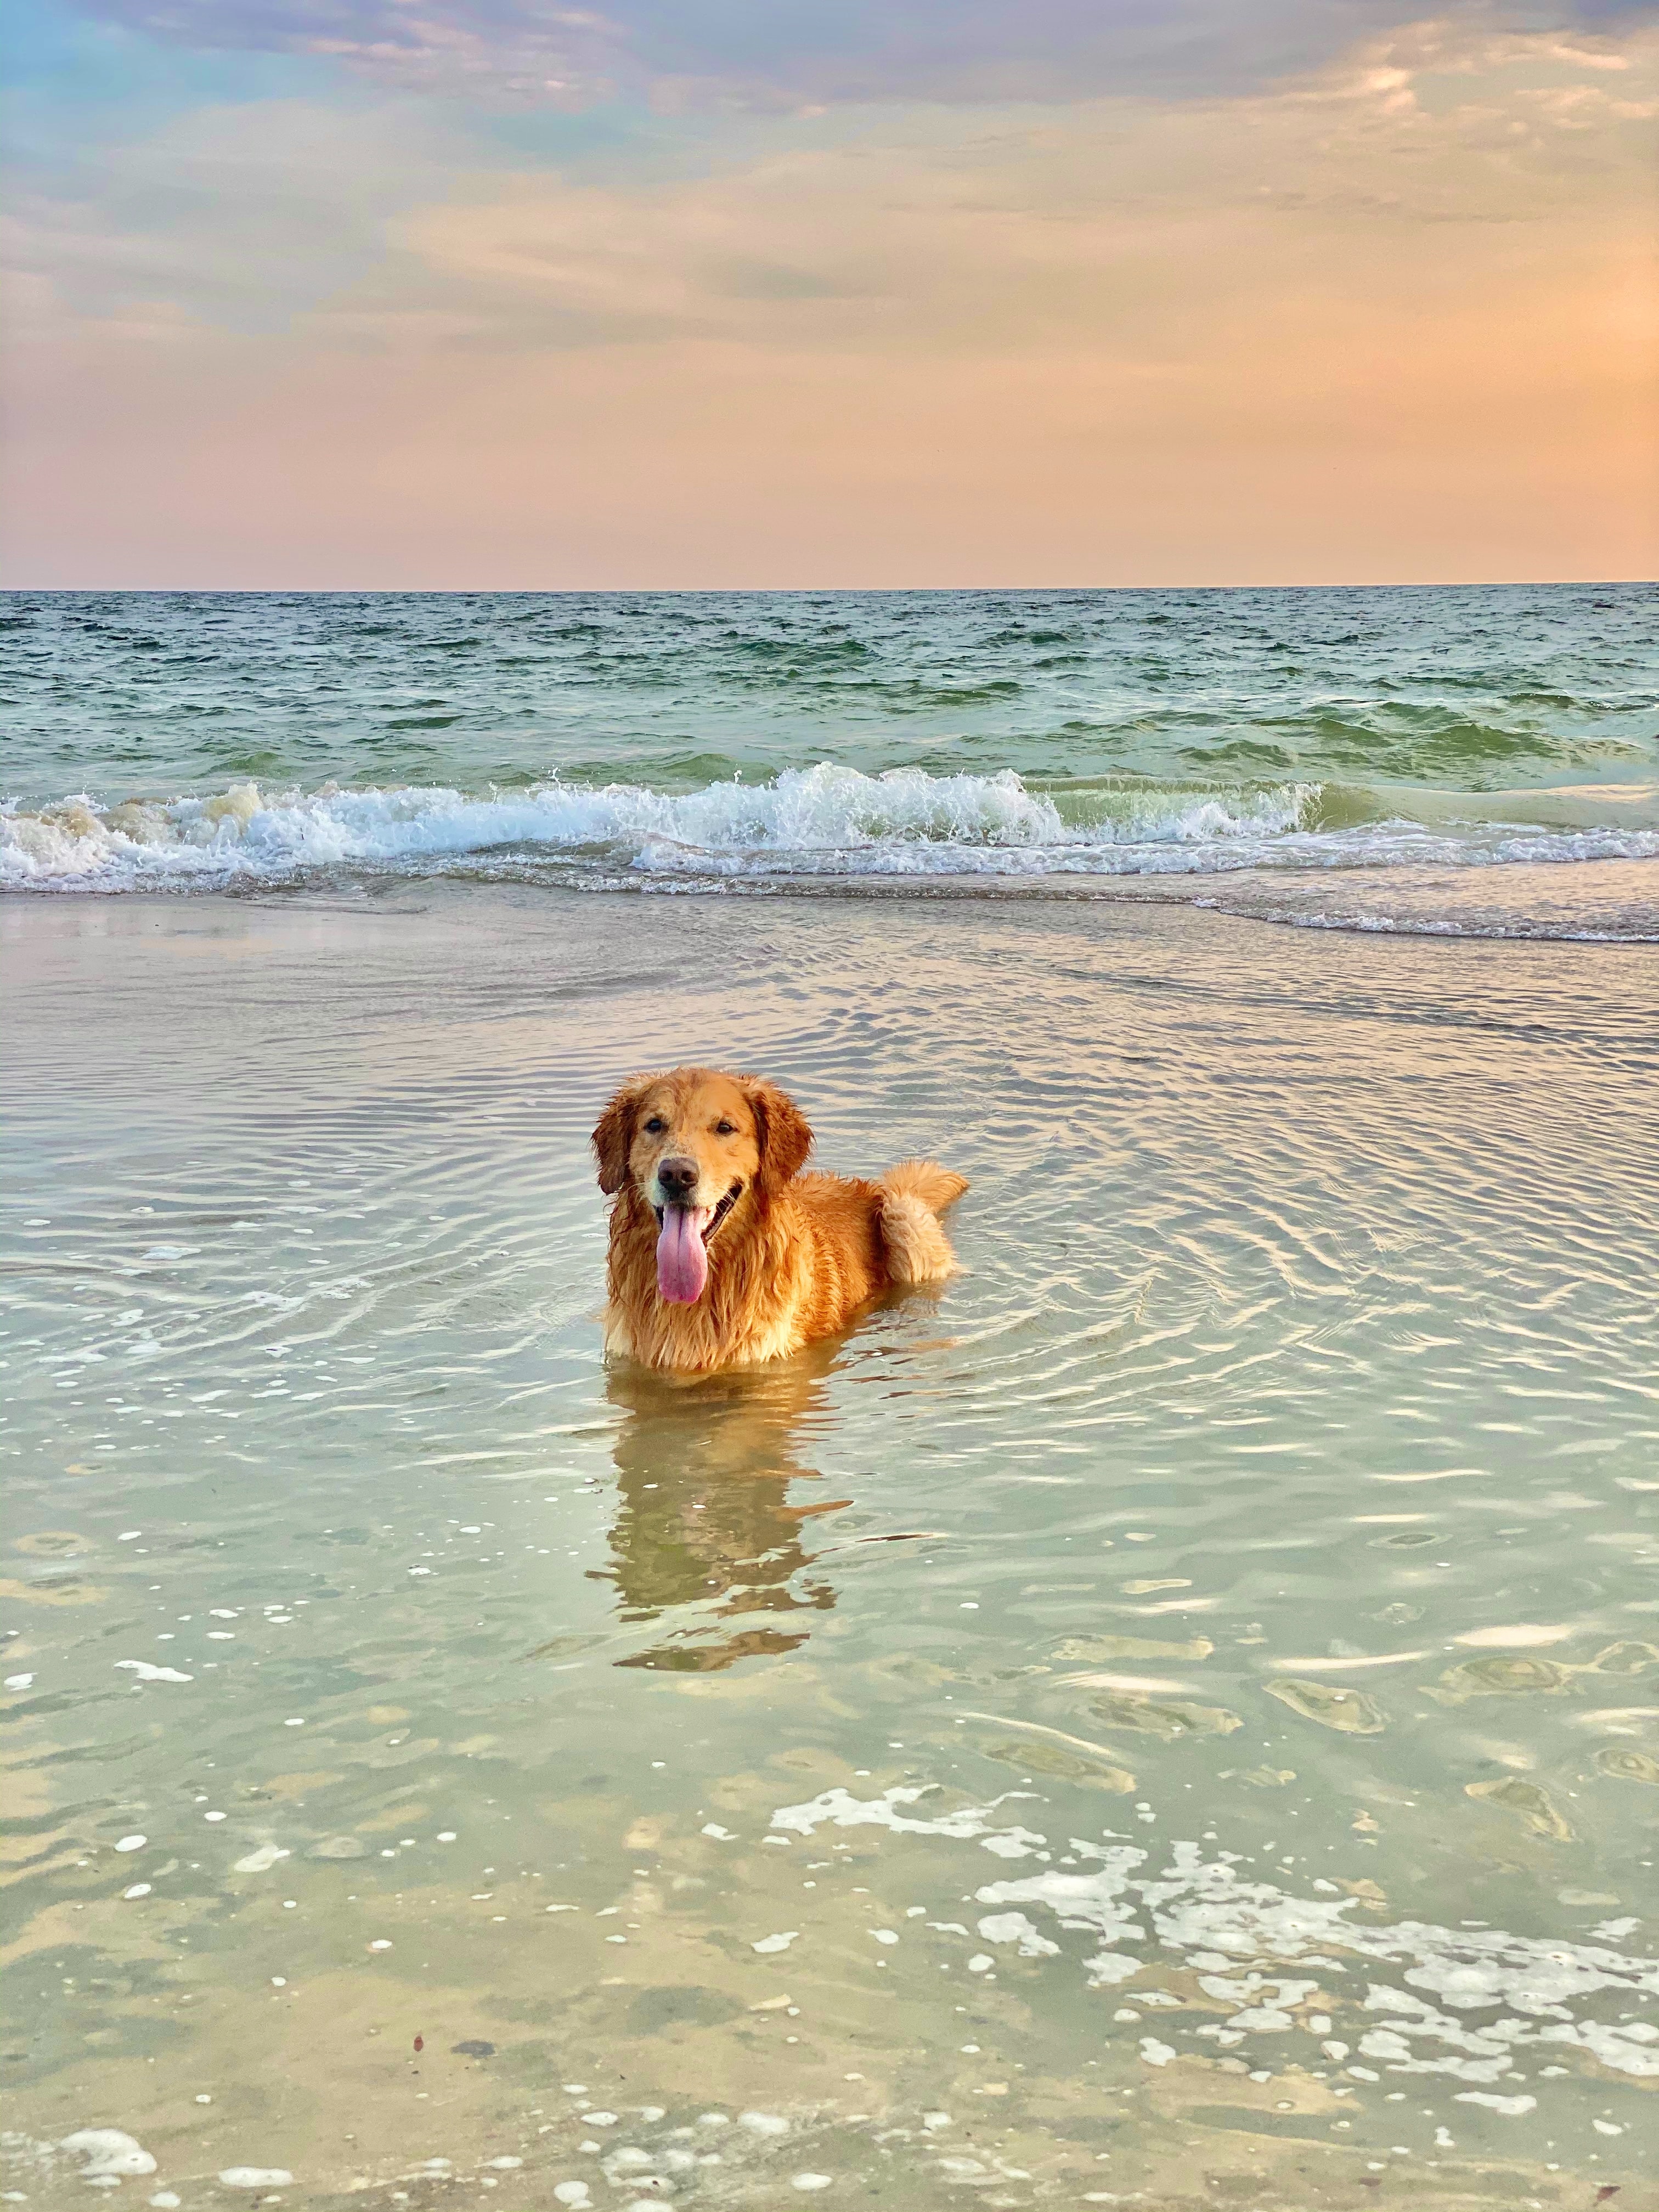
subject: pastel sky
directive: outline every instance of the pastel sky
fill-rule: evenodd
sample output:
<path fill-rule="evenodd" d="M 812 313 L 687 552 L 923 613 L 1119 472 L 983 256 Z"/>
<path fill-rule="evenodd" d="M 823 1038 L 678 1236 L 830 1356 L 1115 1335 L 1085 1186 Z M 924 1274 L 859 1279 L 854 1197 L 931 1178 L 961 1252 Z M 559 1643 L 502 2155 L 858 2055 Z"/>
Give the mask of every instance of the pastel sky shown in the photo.
<path fill-rule="evenodd" d="M 1659 323 L 1653 143 L 1659 104 L 1659 0 L 11 0 L 5 40 L 7 453 L 0 581 L 27 586 L 505 588 L 1421 581 L 1651 576 L 1659 572 Z"/>

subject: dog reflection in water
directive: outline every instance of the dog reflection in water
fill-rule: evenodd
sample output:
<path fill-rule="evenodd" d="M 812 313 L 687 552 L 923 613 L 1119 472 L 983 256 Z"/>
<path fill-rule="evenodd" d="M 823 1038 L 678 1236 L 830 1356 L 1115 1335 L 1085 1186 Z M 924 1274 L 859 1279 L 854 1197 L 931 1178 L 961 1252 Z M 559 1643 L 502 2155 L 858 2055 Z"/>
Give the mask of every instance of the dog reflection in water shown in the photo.
<path fill-rule="evenodd" d="M 836 1593 L 829 1582 L 802 1573 L 811 1565 L 803 1541 L 805 1522 L 849 1504 L 846 1498 L 791 1503 L 791 1483 L 820 1485 L 823 1478 L 796 1455 L 831 1419 L 826 1380 L 835 1352 L 823 1346 L 770 1367 L 678 1382 L 637 1367 L 611 1373 L 606 1395 L 625 1415 L 614 1444 L 619 1495 L 611 1565 L 595 1575 L 616 1584 L 624 1621 L 641 1624 L 681 1607 L 703 1609 L 703 1624 L 676 1629 L 663 1642 L 617 1663 L 661 1670 L 717 1671 L 748 1656 L 786 1652 L 805 1642 L 810 1626 L 802 1614 L 833 1607 Z"/>

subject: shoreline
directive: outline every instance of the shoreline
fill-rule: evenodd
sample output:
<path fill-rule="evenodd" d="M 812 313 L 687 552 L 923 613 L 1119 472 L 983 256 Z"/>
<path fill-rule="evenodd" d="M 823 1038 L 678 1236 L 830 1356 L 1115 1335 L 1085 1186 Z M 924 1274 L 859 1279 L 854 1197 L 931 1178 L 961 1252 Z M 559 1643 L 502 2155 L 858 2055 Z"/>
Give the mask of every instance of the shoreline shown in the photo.
<path fill-rule="evenodd" d="M 447 867 L 425 874 L 357 865 L 332 871 L 319 867 L 285 883 L 257 881 L 108 889 L 70 884 L 0 888 L 0 915 L 63 905 L 110 909 L 145 904 L 168 910 L 216 906 L 390 910 L 395 902 L 441 896 L 441 889 L 508 891 L 545 897 L 780 901 L 896 907 L 960 906 L 1143 907 L 1213 913 L 1275 927 L 1341 934 L 1490 942 L 1578 944 L 1633 949 L 1659 944 L 1659 860 L 1600 859 L 1448 868 L 1334 869 L 1322 872 L 1256 869 L 1173 875 L 1067 876 L 932 875 L 615 876 L 537 873 L 516 860 Z"/>

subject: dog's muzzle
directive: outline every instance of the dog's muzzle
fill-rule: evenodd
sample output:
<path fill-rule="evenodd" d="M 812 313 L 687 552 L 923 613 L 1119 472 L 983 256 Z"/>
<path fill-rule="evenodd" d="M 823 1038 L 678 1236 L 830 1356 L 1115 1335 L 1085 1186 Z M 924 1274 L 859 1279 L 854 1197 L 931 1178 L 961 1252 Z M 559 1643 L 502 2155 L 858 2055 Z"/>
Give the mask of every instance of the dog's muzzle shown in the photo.
<path fill-rule="evenodd" d="M 744 1184 L 740 1180 L 734 1182 L 713 1211 L 710 1218 L 702 1229 L 702 1238 L 705 1244 L 710 1240 L 744 1191 Z M 654 1202 L 652 1209 L 659 1229 L 665 1222 L 665 1205 Z M 690 1201 L 674 1199 L 672 1195 L 667 1200 L 667 1204 L 684 1205 Z"/>

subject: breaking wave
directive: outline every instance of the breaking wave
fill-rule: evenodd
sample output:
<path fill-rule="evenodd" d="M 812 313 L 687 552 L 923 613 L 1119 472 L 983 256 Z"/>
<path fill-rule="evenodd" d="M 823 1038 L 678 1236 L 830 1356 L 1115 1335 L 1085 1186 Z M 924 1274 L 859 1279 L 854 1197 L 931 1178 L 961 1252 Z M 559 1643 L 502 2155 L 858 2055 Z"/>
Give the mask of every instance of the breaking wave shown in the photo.
<path fill-rule="evenodd" d="M 1286 870 L 1417 867 L 1659 858 L 1659 824 L 1648 807 L 1607 808 L 1625 820 L 1586 820 L 1566 803 L 1540 814 L 1534 793 L 1506 820 L 1492 799 L 1474 800 L 1462 817 L 1441 793 L 1411 818 L 1390 796 L 1307 781 L 1233 785 L 1126 782 L 1030 787 L 1016 773 L 934 775 L 910 767 L 874 775 L 823 763 L 757 785 L 726 781 L 676 795 L 625 782 L 593 786 L 554 780 L 526 791 L 471 795 L 453 788 L 414 786 L 264 793 L 250 781 L 214 795 L 102 805 L 86 794 L 0 815 L 0 886 L 14 890 L 105 892 L 286 884 L 340 869 L 409 875 L 499 872 L 504 860 L 526 877 L 631 881 L 643 888 L 788 878 L 1130 877 Z"/>

